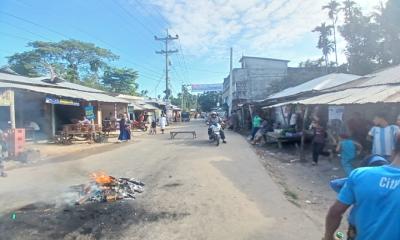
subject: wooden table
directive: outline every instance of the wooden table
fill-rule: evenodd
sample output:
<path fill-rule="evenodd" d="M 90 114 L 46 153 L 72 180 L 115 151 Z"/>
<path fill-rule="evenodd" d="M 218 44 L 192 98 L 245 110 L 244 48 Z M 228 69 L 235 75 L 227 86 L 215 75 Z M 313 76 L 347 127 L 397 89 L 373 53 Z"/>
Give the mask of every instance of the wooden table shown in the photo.
<path fill-rule="evenodd" d="M 69 124 L 63 125 L 63 129 L 56 137 L 56 142 L 63 144 L 71 144 L 73 139 L 76 137 L 82 137 L 86 140 L 98 142 L 101 142 L 105 135 L 102 131 L 101 127 L 97 124 L 85 124 L 79 123 L 77 124 Z"/>
<path fill-rule="evenodd" d="M 195 131 L 171 131 L 170 133 L 171 139 L 174 139 L 177 134 L 186 133 L 191 134 L 193 135 L 193 139 L 195 139 L 197 136 Z"/>
<path fill-rule="evenodd" d="M 266 132 L 267 142 L 276 142 L 278 145 L 279 149 L 282 149 L 282 143 L 287 142 L 293 142 L 297 144 L 297 143 L 301 141 L 301 135 L 289 136 L 283 136 L 280 134 L 272 132 L 268 132 L 267 134 Z"/>

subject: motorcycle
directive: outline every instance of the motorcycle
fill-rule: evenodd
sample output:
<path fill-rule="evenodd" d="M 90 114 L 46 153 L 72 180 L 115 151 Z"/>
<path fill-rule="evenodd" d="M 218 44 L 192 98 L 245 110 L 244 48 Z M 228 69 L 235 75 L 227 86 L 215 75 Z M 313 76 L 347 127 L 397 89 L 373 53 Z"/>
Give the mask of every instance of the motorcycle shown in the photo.
<path fill-rule="evenodd" d="M 145 132 L 146 132 L 148 128 L 146 124 L 144 123 L 146 122 L 140 122 L 135 120 L 135 121 L 132 122 L 132 124 L 131 128 L 134 129 L 139 129 Z"/>
<path fill-rule="evenodd" d="M 221 126 L 219 123 L 215 123 L 217 124 L 213 124 L 209 127 L 210 129 L 210 140 L 211 142 L 215 142 L 217 147 L 218 146 L 219 146 L 221 138 L 220 134 Z"/>

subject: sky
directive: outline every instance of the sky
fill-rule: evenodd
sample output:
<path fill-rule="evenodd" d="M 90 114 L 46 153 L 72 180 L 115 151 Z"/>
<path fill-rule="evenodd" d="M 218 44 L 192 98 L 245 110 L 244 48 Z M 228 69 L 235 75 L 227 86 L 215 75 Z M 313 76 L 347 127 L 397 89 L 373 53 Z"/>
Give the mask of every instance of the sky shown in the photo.
<path fill-rule="evenodd" d="M 65 39 L 75 39 L 94 43 L 98 46 L 109 49 L 121 57 L 110 64 L 115 66 L 133 68 L 139 72 L 138 82 L 141 90 L 146 89 L 152 98 L 160 94 L 165 90 L 165 61 L 164 56 L 154 53 L 164 48 L 161 42 L 155 41 L 154 36 L 164 37 L 168 28 L 171 36 L 179 35 L 179 40 L 171 41 L 170 48 L 180 51 L 171 56 L 170 78 L 173 94 L 179 92 L 182 84 L 221 83 L 229 73 L 229 48 L 233 47 L 233 57 L 234 67 L 240 67 L 239 60 L 243 55 L 291 60 L 288 66 L 297 66 L 300 61 L 322 57 L 321 51 L 315 47 L 319 35 L 310 31 L 322 22 L 328 22 L 326 11 L 320 10 L 329 0 L 63 0 L 0 0 L 0 66 L 7 64 L 7 57 L 15 53 L 29 50 L 27 43 L 34 40 L 49 41 L 59 41 Z M 355 0 L 365 12 L 371 12 L 379 4 L 380 0 Z M 340 36 L 338 42 L 339 63 L 345 61 L 343 50 L 346 43 Z"/>

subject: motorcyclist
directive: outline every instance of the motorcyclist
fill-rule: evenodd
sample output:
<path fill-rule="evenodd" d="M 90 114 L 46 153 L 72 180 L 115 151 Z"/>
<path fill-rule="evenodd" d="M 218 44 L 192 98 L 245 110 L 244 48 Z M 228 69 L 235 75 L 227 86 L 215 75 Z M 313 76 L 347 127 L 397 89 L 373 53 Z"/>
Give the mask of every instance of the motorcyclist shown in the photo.
<path fill-rule="evenodd" d="M 218 124 L 223 124 L 223 123 L 222 119 L 218 116 L 216 112 L 211 112 L 210 117 L 208 123 L 209 126 L 208 131 L 208 135 L 211 136 L 212 131 L 210 127 L 215 124 L 220 123 Z M 221 127 L 220 131 L 220 135 L 223 142 L 224 143 L 226 143 L 224 131 L 223 131 Z"/>

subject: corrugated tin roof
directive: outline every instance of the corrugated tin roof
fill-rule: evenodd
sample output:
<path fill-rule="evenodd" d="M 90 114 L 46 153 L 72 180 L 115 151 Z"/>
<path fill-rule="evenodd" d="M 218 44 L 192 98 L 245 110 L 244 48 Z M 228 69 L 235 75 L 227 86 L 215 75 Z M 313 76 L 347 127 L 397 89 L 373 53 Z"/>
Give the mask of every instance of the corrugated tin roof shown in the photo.
<path fill-rule="evenodd" d="M 361 104 L 372 103 L 400 103 L 400 85 L 395 86 L 391 85 L 381 85 L 379 86 L 371 86 L 367 87 L 346 89 L 342 91 L 336 92 L 332 92 L 301 100 L 292 101 L 292 103 L 298 103 L 308 105 L 324 104 L 331 105 Z"/>
<path fill-rule="evenodd" d="M 358 80 L 341 85 L 336 88 L 332 89 L 335 90 L 340 90 L 357 87 L 365 87 L 377 85 L 392 84 L 400 84 L 400 65 L 396 65 L 396 66 L 391 67 L 377 71 L 373 73 L 366 75 L 359 79 Z"/>
<path fill-rule="evenodd" d="M 145 99 L 144 101 L 147 103 L 155 103 L 161 106 L 165 106 L 166 104 L 166 102 L 162 100 L 158 99 L 154 99 L 150 98 L 151 99 Z"/>
<path fill-rule="evenodd" d="M 121 98 L 129 101 L 136 100 L 142 100 L 146 99 L 144 97 L 136 96 L 121 94 L 116 95 L 117 98 Z"/>
<path fill-rule="evenodd" d="M 319 77 L 297 86 L 288 88 L 282 91 L 269 96 L 266 100 L 268 100 L 292 96 L 302 93 L 314 91 L 319 91 L 327 89 L 346 83 L 353 81 L 361 77 L 357 75 L 338 73 L 333 73 L 320 77 Z"/>
<path fill-rule="evenodd" d="M 11 88 L 32 91 L 42 93 L 69 98 L 79 99 L 87 101 L 97 101 L 101 102 L 120 103 L 128 103 L 127 101 L 120 99 L 101 93 L 86 92 L 75 90 L 62 88 L 42 86 L 37 86 L 22 84 L 3 82 L 0 81 L 0 88 Z"/>
<path fill-rule="evenodd" d="M 45 86 L 63 88 L 73 89 L 76 90 L 89 92 L 104 93 L 104 91 L 72 83 L 64 81 L 63 82 L 51 83 L 45 82 L 50 78 L 48 77 L 40 77 L 32 78 L 23 76 L 4 73 L 0 73 L 0 81 L 4 81 L 22 84 L 28 84 L 38 86 Z"/>

